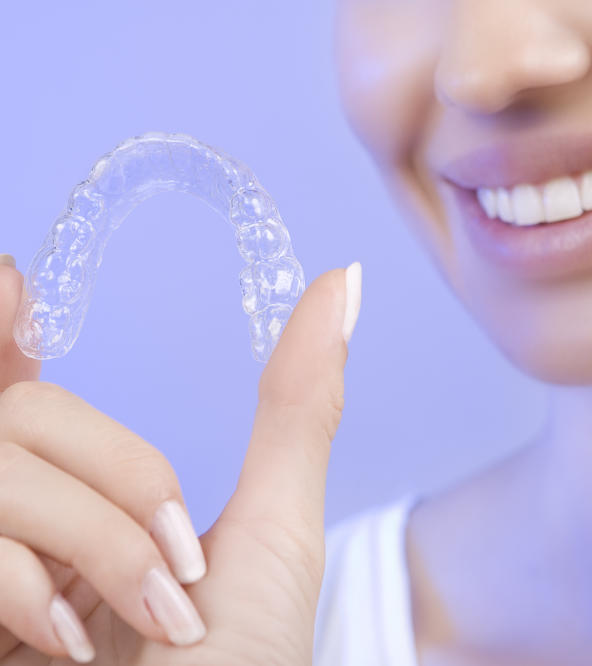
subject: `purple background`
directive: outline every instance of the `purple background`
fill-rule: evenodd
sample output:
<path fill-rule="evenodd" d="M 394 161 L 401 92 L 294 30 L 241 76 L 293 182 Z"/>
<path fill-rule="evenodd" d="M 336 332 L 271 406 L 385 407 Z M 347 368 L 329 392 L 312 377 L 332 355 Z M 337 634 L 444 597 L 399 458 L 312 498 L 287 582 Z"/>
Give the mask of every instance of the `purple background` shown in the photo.
<path fill-rule="evenodd" d="M 401 222 L 370 161 L 346 125 L 337 95 L 332 52 L 333 6 L 324 0 L 304 0 L 294 3 L 260 0 L 129 2 L 104 0 L 92 3 L 9 3 L 4 6 L 1 37 L 3 157 L 0 163 L 3 210 L 1 252 L 12 252 L 23 272 L 50 225 L 62 211 L 72 186 L 85 178 L 95 160 L 125 138 L 150 130 L 181 131 L 218 147 L 247 163 L 274 197 L 289 228 L 308 283 L 321 272 L 360 259 L 364 270 L 363 304 L 346 371 L 346 408 L 330 462 L 326 509 L 326 525 L 367 506 L 391 501 L 407 489 L 433 490 L 484 465 L 522 444 L 543 418 L 544 389 L 509 366 L 449 292 Z M 241 309 L 238 274 L 243 264 L 226 223 L 193 197 L 172 193 L 158 196 L 135 210 L 115 236 L 106 253 L 92 304 L 79 340 L 68 356 L 44 363 L 42 378 L 63 385 L 158 446 L 177 469 L 198 532 L 204 532 L 216 518 L 235 487 L 250 434 L 261 365 L 250 356 L 246 314 Z"/>

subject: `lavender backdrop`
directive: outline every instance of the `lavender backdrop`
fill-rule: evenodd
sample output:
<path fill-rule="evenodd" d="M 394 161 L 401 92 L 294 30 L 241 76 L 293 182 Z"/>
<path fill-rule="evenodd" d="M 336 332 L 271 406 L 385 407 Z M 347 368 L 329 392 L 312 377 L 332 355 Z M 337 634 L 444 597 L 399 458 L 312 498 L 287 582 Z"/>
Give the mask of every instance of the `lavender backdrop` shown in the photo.
<path fill-rule="evenodd" d="M 48 228 L 61 211 L 72 187 L 86 176 L 93 162 L 123 139 L 149 130 L 184 131 L 247 162 L 276 200 L 289 229 L 308 282 L 325 270 L 360 259 L 364 270 L 363 305 L 346 372 L 346 408 L 330 463 L 326 509 L 326 525 L 367 506 L 392 501 L 403 491 L 416 488 L 427 492 L 485 465 L 523 443 L 542 418 L 543 388 L 515 371 L 492 346 L 452 296 L 401 223 L 371 163 L 348 129 L 339 107 L 332 58 L 333 3 L 327 0 L 302 0 L 296 4 L 271 0 L 171 0 L 167 2 L 103 0 L 84 3 L 6 3 L 3 7 L 1 53 L 3 154 L 0 164 L 3 216 L 0 252 L 12 252 L 23 272 Z M 261 366 L 250 357 L 246 315 L 241 310 L 238 273 L 242 266 L 229 226 L 195 198 L 173 193 L 156 197 L 136 210 L 114 237 L 104 261 L 94 299 L 78 344 L 67 357 L 45 363 L 42 378 L 65 386 L 161 448 L 176 467 L 198 531 L 205 531 L 218 515 L 235 486 L 249 438 Z"/>

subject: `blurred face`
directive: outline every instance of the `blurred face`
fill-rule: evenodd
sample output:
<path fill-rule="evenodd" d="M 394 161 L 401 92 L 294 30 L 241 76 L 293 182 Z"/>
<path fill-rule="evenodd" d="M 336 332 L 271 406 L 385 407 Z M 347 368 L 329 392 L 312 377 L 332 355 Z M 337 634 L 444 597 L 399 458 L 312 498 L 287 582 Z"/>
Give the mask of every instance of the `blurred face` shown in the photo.
<path fill-rule="evenodd" d="M 592 384 L 592 3 L 587 0 L 340 0 L 337 28 L 337 51 L 342 98 L 351 125 L 372 155 L 398 207 L 401 219 L 431 256 L 435 266 L 478 323 L 512 363 L 540 380 L 565 384 Z"/>

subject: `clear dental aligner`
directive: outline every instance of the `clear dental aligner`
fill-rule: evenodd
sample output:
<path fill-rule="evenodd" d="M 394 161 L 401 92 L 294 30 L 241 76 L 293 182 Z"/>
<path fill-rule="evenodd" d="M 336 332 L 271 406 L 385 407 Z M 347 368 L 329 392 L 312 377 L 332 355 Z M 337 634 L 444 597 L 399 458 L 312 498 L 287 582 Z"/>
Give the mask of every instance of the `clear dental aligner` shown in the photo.
<path fill-rule="evenodd" d="M 137 204 L 157 193 L 167 191 L 183 191 L 197 196 L 229 221 L 234 229 L 238 249 L 247 264 L 240 274 L 243 308 L 250 317 L 249 329 L 253 356 L 260 361 L 267 361 L 305 285 L 302 268 L 293 253 L 290 237 L 274 202 L 247 167 L 229 156 L 187 135 L 150 132 L 127 140 L 97 161 L 87 179 L 73 189 L 65 211 L 52 226 L 42 246 L 33 259 L 26 274 L 24 296 L 14 325 L 14 337 L 21 350 L 29 357 L 47 359 L 63 356 L 71 349 L 78 337 L 88 308 L 104 250 L 112 233 Z"/>

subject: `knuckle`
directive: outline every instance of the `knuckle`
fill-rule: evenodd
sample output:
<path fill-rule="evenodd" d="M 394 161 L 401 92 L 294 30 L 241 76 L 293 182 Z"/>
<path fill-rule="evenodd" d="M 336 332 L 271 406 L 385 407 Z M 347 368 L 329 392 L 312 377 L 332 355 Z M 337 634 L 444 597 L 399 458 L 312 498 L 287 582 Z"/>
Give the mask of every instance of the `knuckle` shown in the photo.
<path fill-rule="evenodd" d="M 311 381 L 299 382 L 269 381 L 261 379 L 259 389 L 259 404 L 266 413 L 287 414 L 286 421 L 309 418 L 312 426 L 322 431 L 330 440 L 334 438 L 344 410 L 344 386 L 343 373 L 336 371 L 334 375 Z"/>
<path fill-rule="evenodd" d="M 67 553 L 63 558 L 66 564 L 82 575 L 86 579 L 100 586 L 107 581 L 131 577 L 136 580 L 151 566 L 163 559 L 156 545 L 145 530 L 137 522 L 124 512 L 108 510 L 92 527 L 91 531 L 85 534 L 86 538 L 67 544 Z"/>
<path fill-rule="evenodd" d="M 17 428 L 24 440 L 34 440 L 41 435 L 43 428 L 43 414 L 49 410 L 54 411 L 59 410 L 63 416 L 67 417 L 68 406 L 72 406 L 69 392 L 58 385 L 49 382 L 35 381 L 31 380 L 18 382 L 11 385 L 0 394 L 0 421 L 4 424 L 3 432 L 8 433 L 13 432 L 13 428 Z"/>
<path fill-rule="evenodd" d="M 325 417 L 323 420 L 324 425 L 324 429 L 329 439 L 333 440 L 342 417 L 344 406 L 344 397 L 343 390 L 338 391 L 331 391 L 328 396 L 326 405 L 327 405 Z"/>
<path fill-rule="evenodd" d="M 8 386 L 2 393 L 0 397 L 0 403 L 4 409 L 20 404 L 26 399 L 34 389 L 32 385 L 36 382 L 30 381 L 20 381 Z"/>
<path fill-rule="evenodd" d="M 23 459 L 27 452 L 22 447 L 15 443 L 10 441 L 0 441 L 0 478 L 9 473 L 13 466 L 19 464 Z"/>
<path fill-rule="evenodd" d="M 293 524 L 288 526 L 274 519 L 268 522 L 259 520 L 255 523 L 244 526 L 250 536 L 268 551 L 289 573 L 300 589 L 303 598 L 307 598 L 312 590 L 316 593 L 321 586 L 325 565 L 325 546 L 323 537 L 318 535 L 308 526 L 304 524 L 297 526 Z"/>
<path fill-rule="evenodd" d="M 180 494 L 180 485 L 173 466 L 161 451 L 149 443 L 130 432 L 115 438 L 111 441 L 111 465 L 117 469 L 118 475 L 131 479 L 141 488 L 142 496 L 150 501 L 157 502 Z"/>
<path fill-rule="evenodd" d="M 19 572 L 18 586 L 23 590 L 29 590 L 38 597 L 40 592 L 40 584 L 42 577 L 40 575 L 41 565 L 37 557 L 30 548 L 20 542 L 5 536 L 0 536 L 0 546 L 1 560 L 6 572 L 12 565 L 18 566 Z"/>
<path fill-rule="evenodd" d="M 54 399 L 67 392 L 64 389 L 55 384 L 48 382 L 29 380 L 14 383 L 6 388 L 0 396 L 0 404 L 4 410 L 11 411 L 18 411 L 26 407 L 33 402 L 47 398 Z"/>

